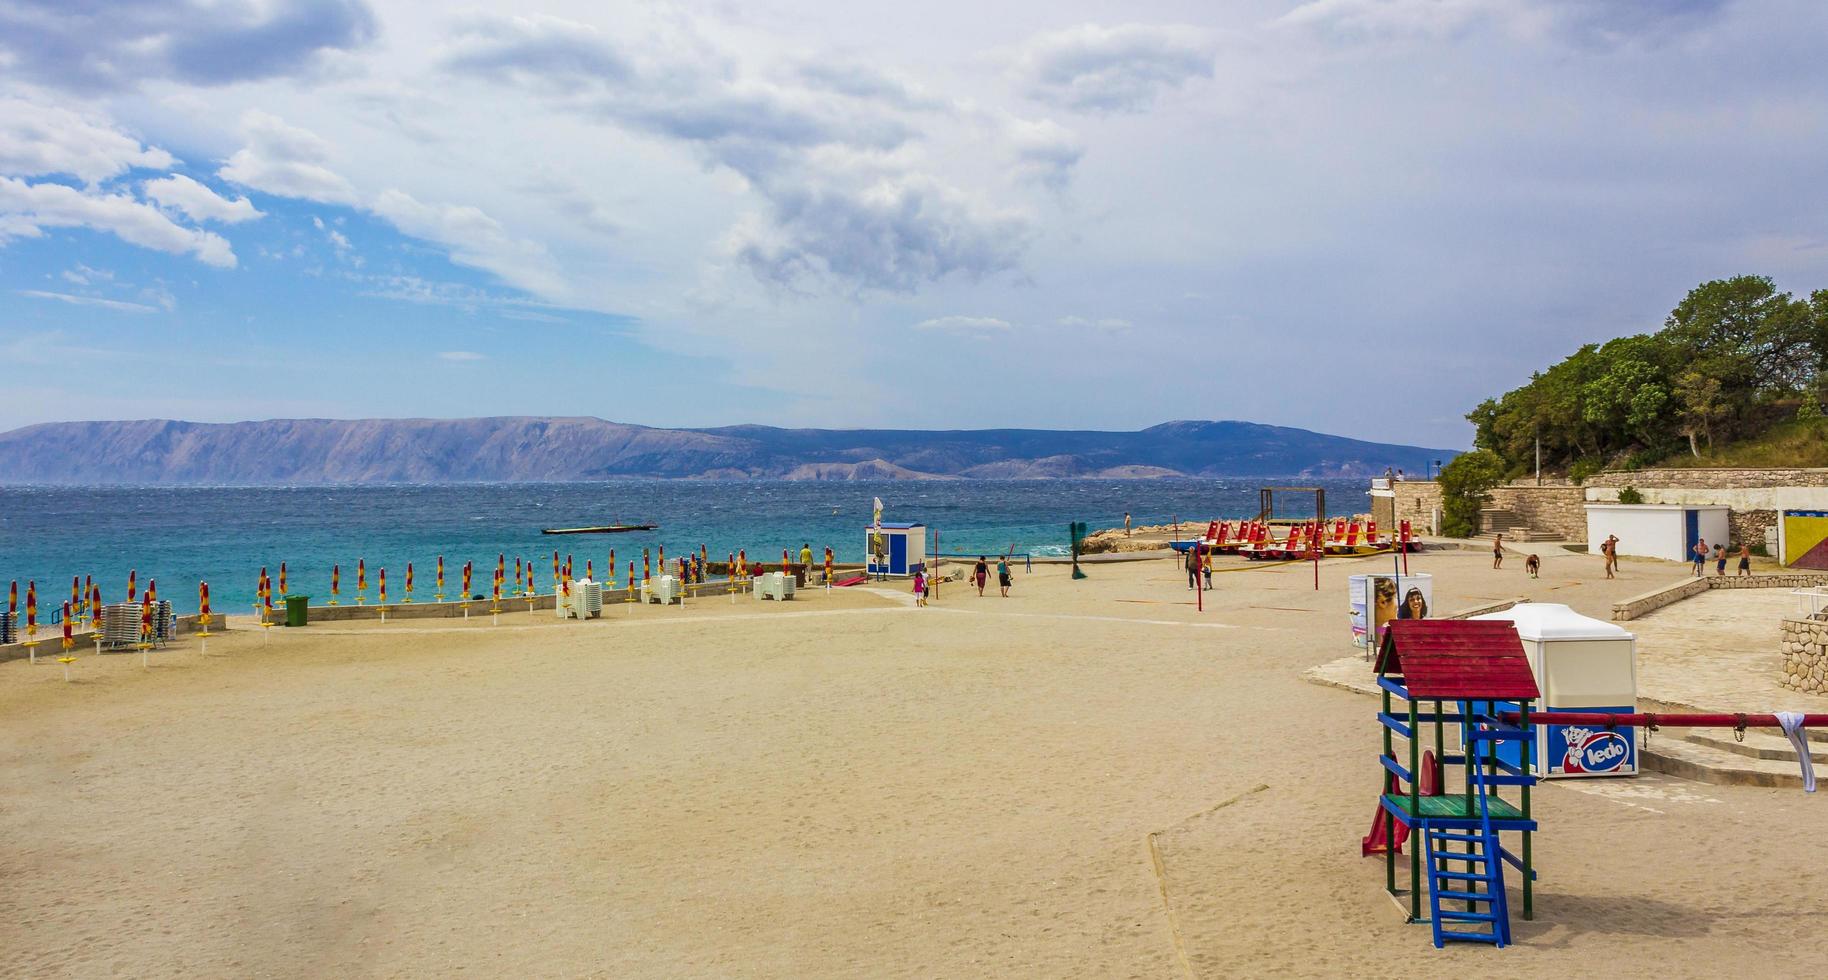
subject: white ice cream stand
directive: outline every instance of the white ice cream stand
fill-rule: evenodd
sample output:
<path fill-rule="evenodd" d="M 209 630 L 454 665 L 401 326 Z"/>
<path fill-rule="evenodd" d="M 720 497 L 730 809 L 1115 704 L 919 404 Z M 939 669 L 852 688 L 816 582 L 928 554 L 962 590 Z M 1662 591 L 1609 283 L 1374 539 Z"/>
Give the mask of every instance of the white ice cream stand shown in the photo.
<path fill-rule="evenodd" d="M 1628 713 L 1636 711 L 1635 635 L 1615 624 L 1578 614 L 1565 605 L 1546 603 L 1521 603 L 1507 610 L 1472 618 L 1514 622 L 1541 692 L 1538 710 Z M 1636 775 L 1638 763 L 1634 729 L 1626 727 L 1611 729 L 1582 726 L 1538 725 L 1536 772 L 1543 776 Z"/>

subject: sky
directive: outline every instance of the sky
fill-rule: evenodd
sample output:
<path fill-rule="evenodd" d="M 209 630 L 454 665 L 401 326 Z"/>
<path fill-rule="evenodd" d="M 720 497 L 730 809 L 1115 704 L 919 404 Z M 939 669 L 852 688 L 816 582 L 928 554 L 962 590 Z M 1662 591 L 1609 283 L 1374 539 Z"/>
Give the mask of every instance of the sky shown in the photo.
<path fill-rule="evenodd" d="M 1828 5 L 1815 0 L 1283 0 L 1144 4 L 1029 2 L 402 3 L 384 0 L 0 0 L 0 428 L 69 419 L 589 415 L 648 425 L 1138 428 L 1172 419 L 1242 419 L 1439 448 L 1469 445 L 1466 411 L 1583 344 L 1656 328 L 1686 290 L 1705 280 L 1756 272 L 1799 294 L 1828 286 Z"/>

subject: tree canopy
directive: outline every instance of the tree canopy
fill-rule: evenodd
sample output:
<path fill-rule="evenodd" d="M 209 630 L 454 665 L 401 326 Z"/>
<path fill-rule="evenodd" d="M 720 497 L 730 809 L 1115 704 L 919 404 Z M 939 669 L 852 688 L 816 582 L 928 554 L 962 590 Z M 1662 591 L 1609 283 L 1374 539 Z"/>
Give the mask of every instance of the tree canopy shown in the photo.
<path fill-rule="evenodd" d="M 1703 446 L 1757 434 L 1779 420 L 1817 417 L 1828 388 L 1828 289 L 1818 289 L 1806 300 L 1779 291 L 1769 278 L 1749 275 L 1702 283 L 1686 295 L 1657 331 L 1585 346 L 1531 378 L 1527 384 L 1481 403 L 1467 416 L 1476 426 L 1475 445 L 1494 454 L 1507 475 L 1521 474 L 1531 467 L 1539 438 L 1544 467 L 1580 476 L 1602 467 L 1650 462 L 1685 450 L 1698 456 Z"/>

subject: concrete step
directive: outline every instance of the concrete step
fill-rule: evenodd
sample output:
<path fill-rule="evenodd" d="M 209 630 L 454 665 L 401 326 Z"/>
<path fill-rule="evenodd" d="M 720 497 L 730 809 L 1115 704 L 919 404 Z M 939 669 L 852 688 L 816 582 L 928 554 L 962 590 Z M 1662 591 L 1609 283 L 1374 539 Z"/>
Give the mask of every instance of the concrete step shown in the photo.
<path fill-rule="evenodd" d="M 1681 778 L 1718 785 L 1738 785 L 1774 788 L 1800 788 L 1802 783 L 1799 767 L 1793 756 L 1787 761 L 1751 757 L 1682 738 L 1666 738 L 1660 734 L 1640 749 L 1641 767 L 1646 770 L 1660 772 Z"/>
<path fill-rule="evenodd" d="M 1709 748 L 1720 750 L 1751 758 L 1795 762 L 1796 754 L 1788 739 L 1779 734 L 1772 734 L 1766 730 L 1747 730 L 1744 742 L 1736 741 L 1730 731 L 1696 729 L 1675 736 Z M 1810 755 L 1817 765 L 1828 766 L 1828 731 L 1811 732 Z M 1664 729 L 1653 737 L 1653 741 L 1674 734 L 1670 729 Z"/>

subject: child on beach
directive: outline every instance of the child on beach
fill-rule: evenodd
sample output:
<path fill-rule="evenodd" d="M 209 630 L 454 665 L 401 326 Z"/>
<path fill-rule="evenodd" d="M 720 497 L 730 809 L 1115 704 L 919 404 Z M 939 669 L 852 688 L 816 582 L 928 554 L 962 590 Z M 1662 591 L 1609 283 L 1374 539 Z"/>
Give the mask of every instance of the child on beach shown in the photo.
<path fill-rule="evenodd" d="M 1749 575 L 1750 561 L 1750 557 L 1749 545 L 1742 542 L 1738 555 L 1737 575 L 1743 576 Z"/>
<path fill-rule="evenodd" d="M 1503 558 L 1503 550 L 1502 533 L 1496 533 L 1492 542 L 1494 562 L 1493 569 L 1501 569 Z"/>
<path fill-rule="evenodd" d="M 924 570 L 917 570 L 913 580 L 913 591 L 915 595 L 917 606 L 927 606 L 927 582 Z"/>
<path fill-rule="evenodd" d="M 1526 557 L 1525 564 L 1526 574 L 1533 579 L 1539 578 L 1540 562 L 1539 556 L 1535 554 L 1531 554 Z"/>

